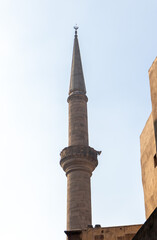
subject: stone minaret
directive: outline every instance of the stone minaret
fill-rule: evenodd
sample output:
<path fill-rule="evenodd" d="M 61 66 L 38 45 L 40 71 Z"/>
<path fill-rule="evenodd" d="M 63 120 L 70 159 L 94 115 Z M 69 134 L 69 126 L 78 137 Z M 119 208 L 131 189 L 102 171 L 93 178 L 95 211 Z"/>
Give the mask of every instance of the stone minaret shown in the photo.
<path fill-rule="evenodd" d="M 77 31 L 78 27 L 75 27 L 75 32 L 73 52 L 71 74 L 69 94 L 68 100 L 69 108 L 69 146 L 63 149 L 61 153 L 61 159 L 60 164 L 63 169 L 66 173 L 67 179 L 67 230 L 85 229 L 87 226 L 92 224 L 91 207 L 91 189 L 90 178 L 92 175 L 92 173 L 98 164 L 97 155 L 101 153 L 88 146 L 88 132 L 87 109 L 87 103 L 88 99 L 86 95 L 86 90 L 83 73 L 78 40 Z"/>

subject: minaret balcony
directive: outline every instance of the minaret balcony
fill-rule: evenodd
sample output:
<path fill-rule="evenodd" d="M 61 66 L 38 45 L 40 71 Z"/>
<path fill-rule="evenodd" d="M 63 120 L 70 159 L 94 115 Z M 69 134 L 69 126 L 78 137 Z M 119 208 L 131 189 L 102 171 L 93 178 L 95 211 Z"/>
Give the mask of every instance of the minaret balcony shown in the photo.
<path fill-rule="evenodd" d="M 61 155 L 61 159 L 60 164 L 65 172 L 67 176 L 70 171 L 76 171 L 80 170 L 89 172 L 92 176 L 92 173 L 97 166 L 98 164 L 97 155 L 100 155 L 101 152 L 94 149 L 88 146 L 78 146 L 73 145 L 75 146 L 71 146 L 64 148 L 60 154 Z"/>

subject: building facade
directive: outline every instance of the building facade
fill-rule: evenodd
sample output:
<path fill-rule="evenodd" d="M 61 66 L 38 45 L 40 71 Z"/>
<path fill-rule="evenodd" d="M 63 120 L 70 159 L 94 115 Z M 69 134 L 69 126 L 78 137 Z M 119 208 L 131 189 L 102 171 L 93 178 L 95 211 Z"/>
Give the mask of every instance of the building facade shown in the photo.
<path fill-rule="evenodd" d="M 142 180 L 144 193 L 145 207 L 145 209 L 146 217 L 147 219 L 157 206 L 157 159 L 156 155 L 157 149 L 157 58 L 156 58 L 149 70 L 150 91 L 151 93 L 152 111 L 141 134 L 140 138 L 141 158 L 141 162 Z"/>

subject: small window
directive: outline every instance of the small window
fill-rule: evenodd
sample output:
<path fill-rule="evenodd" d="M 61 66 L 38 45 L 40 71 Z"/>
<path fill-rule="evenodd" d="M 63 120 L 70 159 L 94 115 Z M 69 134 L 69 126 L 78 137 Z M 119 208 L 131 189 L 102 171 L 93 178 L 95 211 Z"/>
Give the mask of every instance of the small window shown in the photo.
<path fill-rule="evenodd" d="M 124 236 L 120 236 L 116 238 L 118 239 L 116 240 L 124 240 Z"/>
<path fill-rule="evenodd" d="M 154 158 L 154 166 L 156 169 L 157 165 L 157 157 L 155 153 Z"/>
<path fill-rule="evenodd" d="M 95 240 L 103 240 L 104 238 L 104 236 L 102 235 L 96 235 L 95 238 Z"/>

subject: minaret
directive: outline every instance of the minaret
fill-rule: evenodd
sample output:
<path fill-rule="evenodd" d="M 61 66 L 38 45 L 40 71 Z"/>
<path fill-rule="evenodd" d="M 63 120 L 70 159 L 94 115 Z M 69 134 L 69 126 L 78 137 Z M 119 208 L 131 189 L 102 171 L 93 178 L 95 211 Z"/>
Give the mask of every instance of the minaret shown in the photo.
<path fill-rule="evenodd" d="M 88 146 L 88 132 L 87 109 L 87 103 L 88 99 L 86 95 L 86 90 L 83 73 L 80 53 L 77 32 L 78 27 L 74 27 L 75 31 L 74 43 L 73 52 L 71 74 L 69 93 L 68 101 L 69 107 L 69 146 L 63 149 L 61 153 L 61 159 L 60 164 L 63 169 L 66 173 L 67 179 L 67 230 L 85 229 L 87 226 L 92 224 L 91 207 L 91 189 L 90 178 L 92 175 L 92 173 L 98 164 L 97 155 L 101 153 Z"/>

